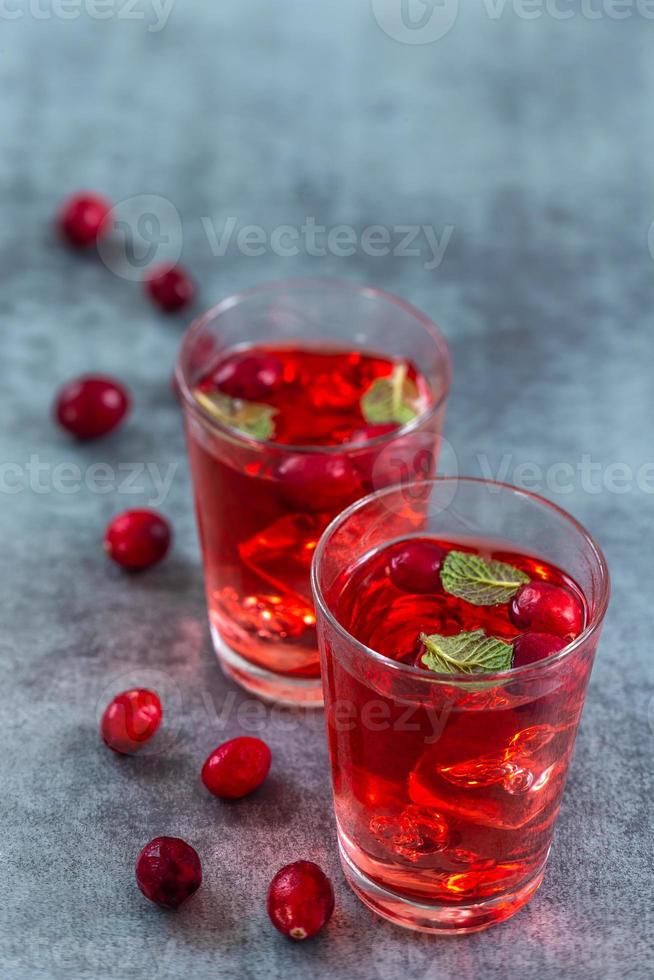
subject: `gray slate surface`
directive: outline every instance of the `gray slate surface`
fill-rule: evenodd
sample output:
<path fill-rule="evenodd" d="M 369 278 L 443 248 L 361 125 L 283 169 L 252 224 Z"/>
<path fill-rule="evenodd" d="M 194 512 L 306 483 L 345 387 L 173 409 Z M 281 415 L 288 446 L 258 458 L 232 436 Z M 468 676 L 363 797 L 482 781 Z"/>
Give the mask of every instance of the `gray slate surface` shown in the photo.
<path fill-rule="evenodd" d="M 2 444 L 2 490 L 0 501 L 2 636 L 2 888 L 0 974 L 12 980 L 156 977 L 390 980 L 404 978 L 642 980 L 652 975 L 651 757 L 654 728 L 651 657 L 653 337 L 654 269 L 647 233 L 654 216 L 653 22 L 640 17 L 590 19 L 572 2 L 572 19 L 523 19 L 511 3 L 494 19 L 480 0 L 465 5 L 448 36 L 424 46 L 404 44 L 381 31 L 366 0 L 178 1 L 163 31 L 152 32 L 139 19 L 36 19 L 25 1 L 18 19 L 0 17 Z M 159 317 L 133 285 L 92 258 L 77 258 L 55 243 L 48 222 L 61 196 L 84 185 L 106 191 L 116 201 L 145 193 L 172 201 L 183 222 L 183 256 L 203 286 L 203 306 L 254 282 L 306 274 L 336 275 L 383 286 L 410 299 L 440 322 L 453 347 L 457 378 L 448 417 L 445 467 L 479 475 L 491 471 L 516 480 L 525 460 L 544 468 L 543 492 L 572 510 L 603 542 L 613 573 L 614 596 L 592 684 L 546 881 L 534 902 L 509 924 L 461 941 L 413 936 L 371 917 L 343 884 L 336 857 L 321 719 L 258 709 L 221 676 L 210 650 L 183 440 L 168 377 L 184 322 Z M 324 225 L 419 224 L 454 228 L 442 265 L 429 272 L 420 257 L 308 257 L 212 255 L 201 221 L 300 225 L 308 214 Z M 75 489 L 56 465 L 70 462 L 86 474 L 96 460 L 113 466 L 145 462 L 177 468 L 162 508 L 174 521 L 177 544 L 169 561 L 145 577 L 126 579 L 103 559 L 99 541 L 107 518 L 123 508 L 153 501 L 152 481 L 139 480 L 144 491 Z M 291 946 L 270 928 L 262 904 L 267 882 L 279 865 L 299 857 L 315 857 L 337 881 L 338 911 L 328 931 L 311 945 Z M 126 429 L 100 445 L 73 446 L 51 425 L 48 408 L 57 385 L 86 368 L 115 372 L 132 386 L 136 408 Z M 111 692 L 135 678 L 157 682 L 167 696 L 169 739 L 162 754 L 121 761 L 99 747 L 96 718 Z M 185 836 L 204 856 L 206 885 L 178 915 L 163 914 L 143 900 L 133 883 L 133 858 L 144 841 L 162 832 Z M 195 776 L 205 755 L 219 740 L 262 726 L 275 754 L 274 776 L 255 799 L 225 807 L 207 797 Z M 555 464 L 581 462 L 585 453 L 601 466 L 591 488 L 577 475 L 565 494 Z M 47 467 L 31 485 L 10 493 L 32 456 Z M 631 467 L 631 484 L 616 482 L 615 462 Z"/>

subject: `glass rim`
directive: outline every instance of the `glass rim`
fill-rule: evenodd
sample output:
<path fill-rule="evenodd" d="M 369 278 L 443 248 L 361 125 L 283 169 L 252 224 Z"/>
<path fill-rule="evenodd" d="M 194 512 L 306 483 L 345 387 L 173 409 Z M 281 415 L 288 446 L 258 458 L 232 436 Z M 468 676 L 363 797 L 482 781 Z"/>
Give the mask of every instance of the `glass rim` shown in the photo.
<path fill-rule="evenodd" d="M 339 514 L 327 527 L 320 538 L 312 560 L 311 571 L 311 584 L 316 605 L 331 627 L 359 653 L 386 668 L 414 678 L 420 683 L 455 684 L 459 686 L 478 684 L 482 681 L 487 684 L 504 683 L 528 675 L 533 676 L 566 660 L 593 636 L 602 626 L 610 596 L 610 576 L 607 563 L 601 548 L 584 526 L 567 511 L 538 494 L 504 483 L 477 477 L 436 477 L 425 481 L 421 485 L 433 486 L 437 484 L 474 484 L 498 489 L 525 498 L 562 517 L 579 532 L 592 553 L 600 573 L 600 591 L 597 604 L 588 623 L 578 636 L 558 652 L 535 663 L 486 674 L 478 674 L 427 672 L 418 667 L 394 661 L 358 640 L 337 619 L 328 605 L 319 581 L 319 566 L 330 540 L 338 529 L 358 511 L 375 502 L 404 488 L 403 483 L 382 489 L 357 501 Z"/>
<path fill-rule="evenodd" d="M 256 450 L 276 451 L 295 455 L 306 454 L 336 455 L 356 450 L 360 451 L 379 447 L 418 430 L 437 415 L 449 396 L 452 380 L 452 356 L 447 340 L 439 328 L 428 316 L 400 297 L 376 287 L 334 278 L 307 277 L 263 283 L 231 294 L 195 319 L 189 326 L 183 336 L 176 360 L 175 377 L 178 390 L 185 405 L 199 417 L 203 424 L 220 434 Z M 335 290 L 349 291 L 383 301 L 411 316 L 423 326 L 435 342 L 444 368 L 444 381 L 442 391 L 427 410 L 408 423 L 390 432 L 362 442 L 354 442 L 325 446 L 306 445 L 300 446 L 282 444 L 269 440 L 256 439 L 219 420 L 198 402 L 192 392 L 184 362 L 197 336 L 208 323 L 254 296 L 281 290 L 317 289 L 326 287 Z"/>

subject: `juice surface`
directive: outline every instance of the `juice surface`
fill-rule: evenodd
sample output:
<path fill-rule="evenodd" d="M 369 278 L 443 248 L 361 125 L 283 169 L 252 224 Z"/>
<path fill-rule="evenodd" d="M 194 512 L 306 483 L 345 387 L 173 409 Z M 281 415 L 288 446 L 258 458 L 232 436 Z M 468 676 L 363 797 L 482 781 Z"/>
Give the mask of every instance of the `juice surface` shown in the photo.
<path fill-rule="evenodd" d="M 548 583 L 568 590 L 580 607 L 582 625 L 586 617 L 586 604 L 582 592 L 570 577 L 551 564 L 527 555 L 479 543 L 455 543 L 451 541 L 418 537 L 392 544 L 360 564 L 353 570 L 347 570 L 333 589 L 334 612 L 337 618 L 353 636 L 374 650 L 394 660 L 424 668 L 422 658 L 425 651 L 419 635 L 436 633 L 450 636 L 482 629 L 488 635 L 510 643 L 529 631 L 512 621 L 509 601 L 491 605 L 476 605 L 443 589 L 438 572 L 434 573 L 434 588 L 429 591 L 413 592 L 406 572 L 400 583 L 392 571 L 393 561 L 409 544 L 415 553 L 423 546 L 442 550 L 443 560 L 451 550 L 476 554 L 485 559 L 500 561 L 520 570 L 532 581 Z"/>
<path fill-rule="evenodd" d="M 333 446 L 355 441 L 361 442 L 400 427 L 397 422 L 383 423 L 379 426 L 367 420 L 362 409 L 362 398 L 376 381 L 390 377 L 399 365 L 405 373 L 406 383 L 416 386 L 419 404 L 425 410 L 431 401 L 427 384 L 412 364 L 357 350 L 293 346 L 279 347 L 257 346 L 228 353 L 200 379 L 196 389 L 206 394 L 216 391 L 251 402 L 271 406 L 274 410 L 274 431 L 270 440 L 283 445 L 308 446 Z"/>

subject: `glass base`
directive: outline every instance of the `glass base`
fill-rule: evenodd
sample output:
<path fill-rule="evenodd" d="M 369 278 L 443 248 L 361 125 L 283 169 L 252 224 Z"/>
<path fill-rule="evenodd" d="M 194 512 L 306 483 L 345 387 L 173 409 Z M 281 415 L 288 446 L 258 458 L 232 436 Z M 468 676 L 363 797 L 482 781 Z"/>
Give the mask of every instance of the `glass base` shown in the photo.
<path fill-rule="evenodd" d="M 516 890 L 498 897 L 468 905 L 436 905 L 424 904 L 393 892 L 375 883 L 356 867 L 345 849 L 344 842 L 339 839 L 339 846 L 341 861 L 348 884 L 365 905 L 377 914 L 397 925 L 413 930 L 444 936 L 462 935 L 482 931 L 511 917 L 529 902 L 543 880 L 545 863 L 531 879 Z"/>
<path fill-rule="evenodd" d="M 211 632 L 214 648 L 223 672 L 245 690 L 270 703 L 287 706 L 297 706 L 307 708 L 323 708 L 324 702 L 321 678 L 296 678 L 272 672 L 252 663 L 233 650 L 223 639 L 215 627 L 211 625 Z"/>

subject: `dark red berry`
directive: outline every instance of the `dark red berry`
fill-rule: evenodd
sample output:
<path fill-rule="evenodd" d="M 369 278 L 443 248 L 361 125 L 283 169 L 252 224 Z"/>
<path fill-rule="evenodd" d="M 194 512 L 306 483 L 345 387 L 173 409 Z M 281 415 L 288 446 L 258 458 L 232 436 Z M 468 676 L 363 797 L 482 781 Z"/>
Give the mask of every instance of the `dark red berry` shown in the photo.
<path fill-rule="evenodd" d="M 172 533 L 168 521 L 155 511 L 143 509 L 127 511 L 112 520 L 106 529 L 104 544 L 108 555 L 121 566 L 130 570 L 140 570 L 150 567 L 164 558 L 170 547 Z"/>
<path fill-rule="evenodd" d="M 82 248 L 91 245 L 105 233 L 108 227 L 108 217 L 112 209 L 111 203 L 106 199 L 98 195 L 90 193 L 79 193 L 68 198 L 61 207 L 58 216 L 58 225 L 62 234 L 72 246 Z"/>
<path fill-rule="evenodd" d="M 269 889 L 267 906 L 269 916 L 274 926 L 285 935 L 295 940 L 304 940 L 317 934 L 328 922 L 333 912 L 335 903 L 333 887 L 329 879 L 315 863 L 300 860 L 283 868 L 274 876 Z"/>
<path fill-rule="evenodd" d="M 440 576 L 441 566 L 447 553 L 445 549 L 431 542 L 415 540 L 402 544 L 390 558 L 389 567 L 391 581 L 399 589 L 406 592 L 420 594 L 438 593 L 442 590 Z"/>
<path fill-rule="evenodd" d="M 205 761 L 201 774 L 202 781 L 207 789 L 215 796 L 226 799 L 239 799 L 253 792 L 264 782 L 270 769 L 272 758 L 270 750 L 266 744 L 259 739 L 250 737 L 240 737 L 231 740 L 216 748 Z"/>
<path fill-rule="evenodd" d="M 153 302 L 167 312 L 176 312 L 188 304 L 195 296 L 195 285 L 188 273 L 180 266 L 163 265 L 155 267 L 149 271 L 144 281 L 146 290 Z"/>
<path fill-rule="evenodd" d="M 168 837 L 159 837 L 154 839 L 143 848 L 136 862 L 136 880 L 139 888 L 150 901 L 165 908 L 175 909 L 198 890 L 202 882 L 202 871 L 200 859 L 194 848 L 180 838 Z"/>
<path fill-rule="evenodd" d="M 146 689 L 133 689 L 117 695 L 104 711 L 100 726 L 101 736 L 106 745 L 118 754 L 133 754 L 152 738 L 160 726 L 163 713 L 161 703 L 156 693 Z"/>
<path fill-rule="evenodd" d="M 291 455 L 276 464 L 273 472 L 275 477 L 279 482 L 279 488 L 284 502 L 293 509 L 304 512 L 328 512 L 341 509 L 360 495 L 360 481 L 354 468 L 347 456 L 320 454 L 307 454 L 305 455 Z"/>
<path fill-rule="evenodd" d="M 54 414 L 60 425 L 82 441 L 104 436 L 116 428 L 126 416 L 130 406 L 130 401 L 126 389 L 118 382 L 110 378 L 98 375 L 86 375 L 68 382 L 60 391 L 55 401 Z"/>
<path fill-rule="evenodd" d="M 254 402 L 267 397 L 279 388 L 283 380 L 283 365 L 278 359 L 270 355 L 245 353 L 232 355 L 224 360 L 217 368 L 212 377 L 212 383 L 228 396 Z"/>
<path fill-rule="evenodd" d="M 551 634 L 533 632 L 524 634 L 515 640 L 513 646 L 513 667 L 522 667 L 546 658 L 566 647 L 566 640 Z"/>
<path fill-rule="evenodd" d="M 579 635 L 583 626 L 583 613 L 580 603 L 568 589 L 541 581 L 533 581 L 521 587 L 510 604 L 510 615 L 513 622 L 519 629 L 552 634 L 559 637 L 573 638 Z"/>

